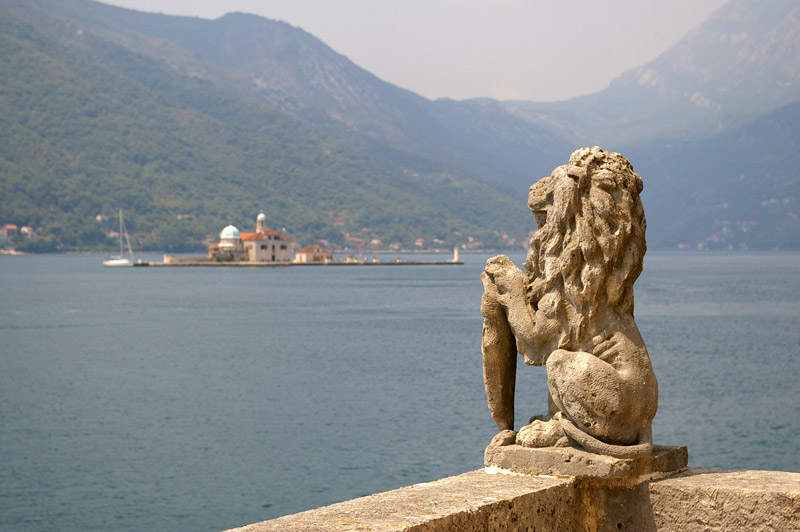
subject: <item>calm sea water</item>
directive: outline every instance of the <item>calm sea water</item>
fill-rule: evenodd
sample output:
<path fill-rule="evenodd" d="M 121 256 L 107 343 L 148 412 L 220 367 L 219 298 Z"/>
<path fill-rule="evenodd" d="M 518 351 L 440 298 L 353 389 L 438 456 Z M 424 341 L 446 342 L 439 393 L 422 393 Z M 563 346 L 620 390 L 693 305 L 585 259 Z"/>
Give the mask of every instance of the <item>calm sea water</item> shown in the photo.
<path fill-rule="evenodd" d="M 479 347 L 482 256 L 467 255 L 463 266 L 246 269 L 186 268 L 103 269 L 98 256 L 0 256 L 0 529 L 11 531 L 217 531 L 355 497 L 481 468 L 483 448 L 496 431 L 484 400 Z M 799 471 L 800 418 L 797 350 L 800 345 L 800 255 L 649 254 L 636 291 L 636 316 L 660 382 L 660 408 L 653 427 L 657 443 L 688 445 L 691 464 L 725 468 Z M 519 419 L 545 411 L 546 383 L 543 368 L 520 368 L 518 390 Z"/>

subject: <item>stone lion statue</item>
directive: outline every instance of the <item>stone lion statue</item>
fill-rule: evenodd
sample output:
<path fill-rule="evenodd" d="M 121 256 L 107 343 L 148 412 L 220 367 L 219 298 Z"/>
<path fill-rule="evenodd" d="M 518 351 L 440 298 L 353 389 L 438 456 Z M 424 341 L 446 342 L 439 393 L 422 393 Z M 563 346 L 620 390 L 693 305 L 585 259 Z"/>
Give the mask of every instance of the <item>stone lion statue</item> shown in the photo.
<path fill-rule="evenodd" d="M 527 447 L 541 447 L 578 445 L 589 451 L 621 458 L 631 458 L 652 453 L 651 423 L 657 409 L 657 383 L 645 345 L 634 320 L 634 283 L 641 272 L 646 249 L 645 236 L 646 223 L 640 196 L 642 181 L 624 156 L 594 147 L 575 150 L 568 162 L 531 186 L 528 203 L 538 228 L 532 239 L 523 272 L 504 254 L 489 259 L 481 278 L 485 289 L 480 308 L 484 318 L 482 348 L 485 385 L 489 408 L 500 431 L 491 444 L 496 445 L 518 444 Z M 528 365 L 547 366 L 548 414 L 531 418 L 530 423 L 514 433 L 514 398 L 517 353 L 521 354 Z"/>

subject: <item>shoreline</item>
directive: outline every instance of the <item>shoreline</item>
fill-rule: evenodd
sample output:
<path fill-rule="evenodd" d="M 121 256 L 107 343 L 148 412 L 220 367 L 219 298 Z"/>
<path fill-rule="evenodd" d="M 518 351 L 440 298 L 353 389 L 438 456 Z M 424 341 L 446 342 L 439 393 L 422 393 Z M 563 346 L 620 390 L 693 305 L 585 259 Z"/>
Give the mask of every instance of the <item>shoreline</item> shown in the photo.
<path fill-rule="evenodd" d="M 134 266 L 145 267 L 247 267 L 298 267 L 353 266 L 424 266 L 437 265 L 442 266 L 451 265 L 464 265 L 463 261 L 446 260 L 448 261 L 421 261 L 377 262 L 366 261 L 360 262 L 340 262 L 336 261 L 324 262 L 308 262 L 304 263 L 292 262 L 223 262 L 201 261 L 161 262 L 149 262 L 135 263 Z"/>

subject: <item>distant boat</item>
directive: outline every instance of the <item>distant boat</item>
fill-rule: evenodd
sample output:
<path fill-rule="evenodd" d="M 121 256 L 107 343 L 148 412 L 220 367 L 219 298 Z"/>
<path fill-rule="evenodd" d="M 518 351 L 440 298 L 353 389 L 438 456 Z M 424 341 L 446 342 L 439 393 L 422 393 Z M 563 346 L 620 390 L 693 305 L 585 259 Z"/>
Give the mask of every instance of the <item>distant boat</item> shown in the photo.
<path fill-rule="evenodd" d="M 129 236 L 125 227 L 122 214 L 122 210 L 120 208 L 119 215 L 119 221 L 120 225 L 119 232 L 120 252 L 118 256 L 113 256 L 108 258 L 103 261 L 103 266 L 110 267 L 130 267 L 134 265 L 134 259 L 129 239 Z M 128 257 L 124 257 L 123 240 L 127 245 Z"/>

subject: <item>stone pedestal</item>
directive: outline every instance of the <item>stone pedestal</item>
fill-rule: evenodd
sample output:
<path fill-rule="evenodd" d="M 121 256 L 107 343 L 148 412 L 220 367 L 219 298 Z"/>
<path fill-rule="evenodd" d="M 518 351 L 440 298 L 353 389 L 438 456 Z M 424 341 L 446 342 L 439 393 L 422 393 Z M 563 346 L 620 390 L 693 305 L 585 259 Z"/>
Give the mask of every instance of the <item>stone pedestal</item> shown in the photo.
<path fill-rule="evenodd" d="M 637 484 L 643 481 L 669 476 L 686 469 L 688 461 L 688 452 L 686 446 L 654 446 L 652 455 L 634 459 L 620 459 L 588 452 L 570 447 L 527 448 L 515 444 L 504 446 L 491 445 L 485 449 L 484 462 L 486 466 L 529 475 L 544 475 L 558 477 L 585 477 L 589 478 L 624 481 L 629 480 Z"/>
<path fill-rule="evenodd" d="M 631 459 L 622 459 L 592 453 L 571 447 L 527 448 L 515 444 L 504 446 L 494 444 L 486 448 L 485 463 L 488 471 L 502 471 L 538 477 L 573 477 L 576 496 L 576 516 L 579 522 L 593 523 L 597 531 L 615 531 L 622 530 L 657 531 L 649 490 L 650 481 L 664 478 L 685 470 L 688 462 L 687 447 L 654 446 L 652 455 Z"/>

